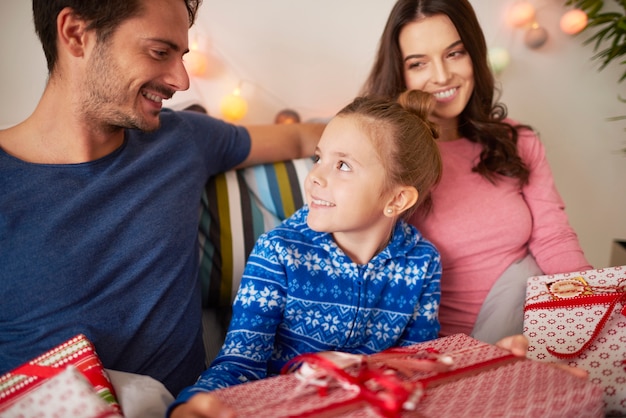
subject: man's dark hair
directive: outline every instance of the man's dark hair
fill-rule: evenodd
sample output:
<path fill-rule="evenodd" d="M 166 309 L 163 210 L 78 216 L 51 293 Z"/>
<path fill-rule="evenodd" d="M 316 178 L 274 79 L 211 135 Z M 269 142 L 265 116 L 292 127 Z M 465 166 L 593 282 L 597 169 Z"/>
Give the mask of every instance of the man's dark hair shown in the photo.
<path fill-rule="evenodd" d="M 89 29 L 95 30 L 100 41 L 105 41 L 122 22 L 139 14 L 143 6 L 143 1 L 151 0 L 33 0 L 32 4 L 33 10 L 33 18 L 36 32 L 41 42 L 47 62 L 48 71 L 51 73 L 56 63 L 58 56 L 58 52 L 56 48 L 57 36 L 56 20 L 58 15 L 64 8 L 69 7 L 79 16 L 89 22 Z M 189 16 L 189 26 L 193 25 L 197 12 L 202 0 L 184 0 Z"/>

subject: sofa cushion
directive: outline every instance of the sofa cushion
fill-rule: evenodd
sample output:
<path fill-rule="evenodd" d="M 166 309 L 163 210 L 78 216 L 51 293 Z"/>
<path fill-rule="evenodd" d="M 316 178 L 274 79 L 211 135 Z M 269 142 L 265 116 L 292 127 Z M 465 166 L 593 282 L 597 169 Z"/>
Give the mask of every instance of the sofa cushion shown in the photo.
<path fill-rule="evenodd" d="M 259 236 L 281 223 L 305 203 L 303 182 L 313 163 L 311 157 L 269 164 L 258 165 L 242 169 L 228 171 L 210 179 L 205 187 L 202 199 L 199 230 L 200 260 L 199 278 L 202 288 L 203 308 L 230 307 L 238 289 L 247 258 Z"/>

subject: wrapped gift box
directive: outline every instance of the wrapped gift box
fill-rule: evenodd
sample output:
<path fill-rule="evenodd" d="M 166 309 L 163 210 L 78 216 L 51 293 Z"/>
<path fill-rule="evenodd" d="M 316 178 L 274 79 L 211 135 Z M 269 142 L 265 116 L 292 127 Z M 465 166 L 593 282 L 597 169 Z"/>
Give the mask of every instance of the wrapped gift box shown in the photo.
<path fill-rule="evenodd" d="M 411 401 L 396 413 L 385 412 L 364 393 L 380 389 L 366 382 L 361 386 L 330 381 L 323 390 L 297 372 L 268 378 L 223 389 L 214 392 L 221 400 L 234 408 L 239 416 L 272 417 L 336 416 L 351 417 L 399 416 L 406 417 L 456 417 L 460 416 L 521 417 L 603 417 L 601 388 L 593 383 L 576 377 L 560 369 L 540 362 L 514 357 L 506 351 L 461 334 L 451 336 L 367 357 L 366 363 L 372 372 L 382 371 L 377 377 L 390 376 L 397 379 L 412 391 Z M 443 371 L 419 372 L 410 366 L 414 363 L 432 355 L 452 361 L 450 368 Z M 391 391 L 383 393 L 379 401 L 387 402 L 396 386 L 390 385 Z M 355 368 L 362 371 L 361 366 L 350 366 L 343 371 L 353 376 Z"/>
<path fill-rule="evenodd" d="M 60 417 L 67 418 L 123 418 L 116 410 L 96 393 L 94 388 L 74 366 L 68 366 L 60 373 L 45 381 L 35 389 L 20 397 L 11 403 L 9 407 L 1 412 L 1 416 L 5 418 L 56 418 Z"/>
<path fill-rule="evenodd" d="M 531 277 L 528 281 L 524 318 L 524 332 L 530 343 L 528 357 L 543 361 L 560 362 L 587 370 L 591 381 L 600 385 L 603 389 L 606 415 L 626 416 L 626 265 L 602 269 L 579 272 Z"/>
<path fill-rule="evenodd" d="M 14 403 L 37 388 L 47 380 L 52 378 L 61 373 L 70 365 L 76 368 L 87 380 L 93 387 L 96 393 L 116 411 L 121 414 L 121 409 L 117 401 L 113 387 L 94 348 L 93 344 L 84 335 L 80 334 L 52 349 L 38 357 L 0 377 L 0 415 Z"/>

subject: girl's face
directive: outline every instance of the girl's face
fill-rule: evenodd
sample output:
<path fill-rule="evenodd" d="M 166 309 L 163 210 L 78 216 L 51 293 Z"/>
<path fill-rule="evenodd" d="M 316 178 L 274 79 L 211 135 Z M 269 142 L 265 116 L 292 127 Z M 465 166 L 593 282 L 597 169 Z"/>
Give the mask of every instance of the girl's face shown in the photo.
<path fill-rule="evenodd" d="M 335 240 L 339 242 L 338 235 L 351 233 L 353 238 L 362 235 L 365 240 L 372 230 L 384 224 L 389 229 L 389 218 L 384 216 L 384 208 L 386 203 L 384 186 L 386 173 L 379 156 L 369 137 L 359 124 L 358 119 L 352 116 L 340 116 L 332 119 L 326 127 L 315 151 L 316 161 L 305 181 L 305 189 L 309 211 L 307 222 L 310 228 L 316 231 L 333 233 Z"/>
<path fill-rule="evenodd" d="M 437 101 L 433 114 L 434 121 L 440 123 L 452 119 L 456 120 L 468 103 L 474 88 L 474 76 L 471 58 L 462 43 L 458 32 L 448 16 L 440 14 L 429 17 L 421 18 L 404 26 L 399 35 L 399 43 L 403 59 L 404 76 L 407 89 L 423 90 L 434 95 Z"/>

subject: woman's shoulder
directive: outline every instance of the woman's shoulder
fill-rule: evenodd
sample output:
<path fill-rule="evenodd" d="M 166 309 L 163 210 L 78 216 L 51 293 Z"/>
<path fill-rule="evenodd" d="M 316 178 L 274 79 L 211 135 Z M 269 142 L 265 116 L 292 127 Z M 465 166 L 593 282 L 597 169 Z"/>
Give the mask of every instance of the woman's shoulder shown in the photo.
<path fill-rule="evenodd" d="M 501 121 L 517 129 L 518 135 L 519 138 L 523 138 L 533 140 L 538 140 L 538 131 L 531 125 L 512 118 L 507 118 Z"/>
<path fill-rule="evenodd" d="M 540 141 L 539 132 L 531 125 L 512 118 L 507 118 L 501 121 L 506 124 L 507 124 L 516 129 L 518 135 L 517 139 L 519 144 L 532 144 Z"/>
<path fill-rule="evenodd" d="M 527 162 L 537 159 L 544 158 L 545 152 L 544 146 L 541 140 L 539 132 L 534 128 L 528 125 L 522 123 L 516 120 L 508 118 L 504 121 L 512 126 L 518 128 L 517 148 L 522 159 Z"/>

